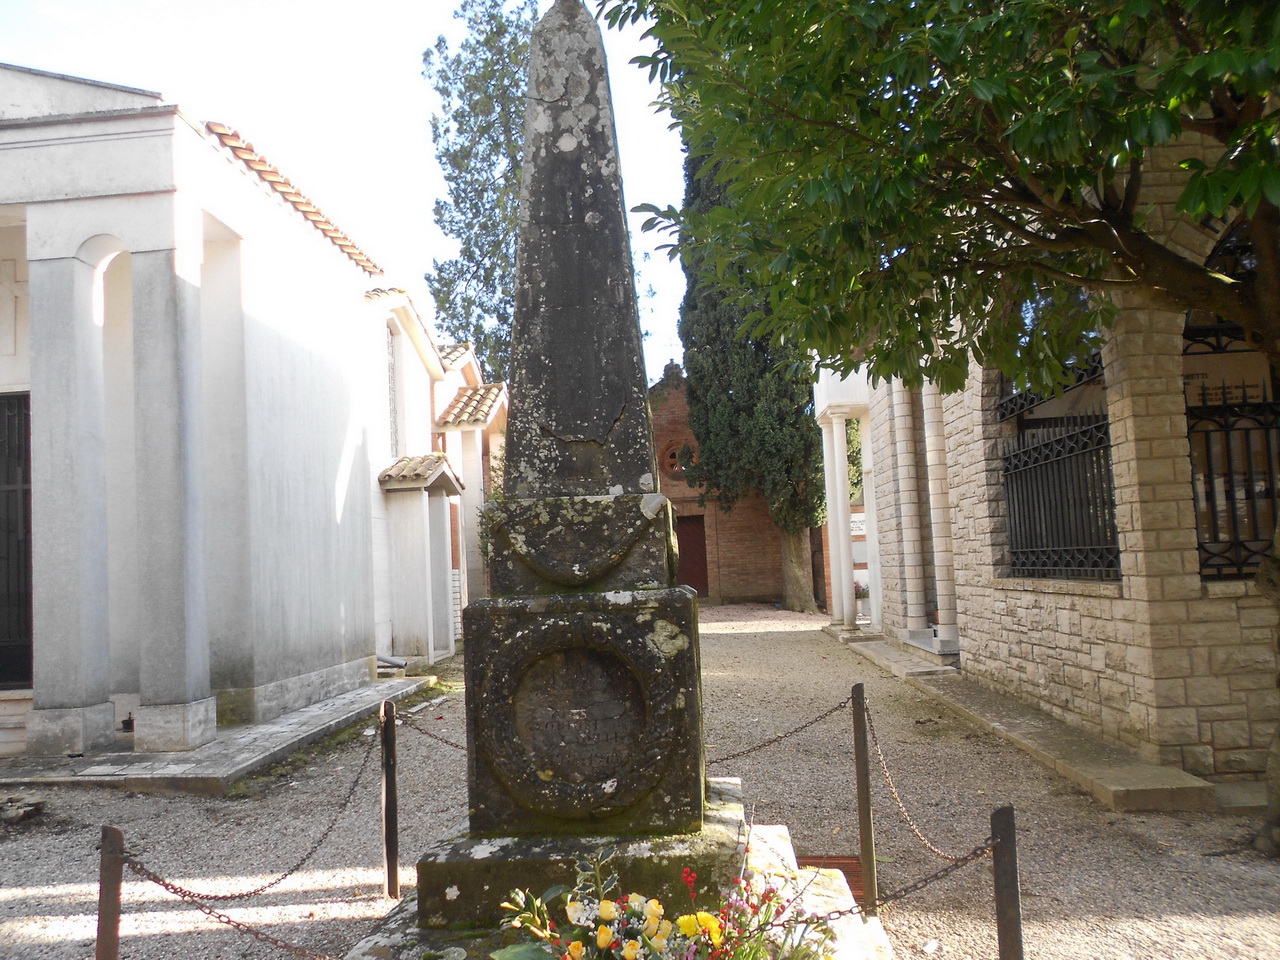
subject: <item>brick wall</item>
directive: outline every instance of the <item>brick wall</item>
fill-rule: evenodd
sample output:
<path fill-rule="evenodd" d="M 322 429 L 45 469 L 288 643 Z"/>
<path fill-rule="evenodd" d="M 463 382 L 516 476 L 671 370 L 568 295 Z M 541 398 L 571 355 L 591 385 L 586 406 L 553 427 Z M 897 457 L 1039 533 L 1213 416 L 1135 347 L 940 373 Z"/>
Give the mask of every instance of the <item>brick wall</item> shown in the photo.
<path fill-rule="evenodd" d="M 708 600 L 724 602 L 778 602 L 782 598 L 781 543 L 778 530 L 771 521 L 764 500 L 755 492 L 740 498 L 731 511 L 720 510 L 711 499 L 704 507 L 697 504 L 698 491 L 670 472 L 671 456 L 687 443 L 696 446 L 688 421 L 688 408 L 684 380 L 677 365 L 669 365 L 662 379 L 650 389 L 650 406 L 659 471 L 659 489 L 673 502 L 677 516 L 700 516 L 704 518 L 707 553 Z"/>

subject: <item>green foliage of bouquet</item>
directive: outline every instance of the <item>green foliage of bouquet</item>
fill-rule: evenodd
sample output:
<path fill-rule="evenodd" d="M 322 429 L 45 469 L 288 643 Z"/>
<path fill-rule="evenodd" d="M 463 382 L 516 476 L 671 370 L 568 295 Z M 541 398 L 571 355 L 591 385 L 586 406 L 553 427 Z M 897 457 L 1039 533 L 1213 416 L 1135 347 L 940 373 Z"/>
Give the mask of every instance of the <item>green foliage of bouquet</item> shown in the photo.
<path fill-rule="evenodd" d="M 613 851 L 603 851 L 594 859 L 577 863 L 578 879 L 573 888 L 553 887 L 538 898 L 523 890 L 514 891 L 503 907 L 514 914 L 506 925 L 532 935 L 533 941 L 510 946 L 490 954 L 496 960 L 743 960 L 827 960 L 833 935 L 824 918 L 808 915 L 796 908 L 794 892 L 788 892 L 787 885 L 739 877 L 716 913 L 695 910 L 669 918 L 666 907 L 658 900 L 635 893 L 618 897 L 618 878 L 607 869 Z M 686 866 L 682 878 L 692 897 L 697 875 Z"/>

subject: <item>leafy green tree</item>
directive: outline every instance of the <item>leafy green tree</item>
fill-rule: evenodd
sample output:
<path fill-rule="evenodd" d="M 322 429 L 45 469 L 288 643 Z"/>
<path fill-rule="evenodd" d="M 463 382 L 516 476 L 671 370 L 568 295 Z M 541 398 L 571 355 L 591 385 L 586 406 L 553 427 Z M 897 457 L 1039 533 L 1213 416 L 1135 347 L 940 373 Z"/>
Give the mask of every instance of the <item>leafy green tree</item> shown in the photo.
<path fill-rule="evenodd" d="M 432 136 L 449 195 L 434 204 L 434 218 L 441 231 L 459 242 L 458 256 L 434 263 L 425 278 L 435 302 L 438 329 L 446 336 L 472 344 L 489 380 L 505 380 L 514 298 L 516 236 L 523 141 L 524 93 L 529 41 L 537 16 L 537 0 L 463 0 L 454 16 L 465 21 L 469 32 L 454 53 L 443 35 L 423 54 L 424 72 L 441 100 L 441 112 L 431 117 Z"/>
<path fill-rule="evenodd" d="M 862 363 L 871 375 L 960 387 L 971 355 L 1034 388 L 1060 380 L 1063 363 L 1097 338 L 1115 311 L 1111 297 L 1080 298 L 1079 291 L 1125 291 L 1129 302 L 1178 311 L 1198 309 L 1231 317 L 1277 366 L 1280 347 L 1280 7 L 1271 0 L 1047 0 L 884 2 L 880 0 L 596 0 L 613 24 L 646 17 L 656 50 L 645 59 L 693 152 L 716 161 L 733 203 L 704 212 L 655 209 L 654 223 L 678 232 L 683 243 L 702 249 L 705 276 L 748 305 L 767 290 L 767 308 L 750 312 L 751 333 L 810 347 L 843 371 Z M 1247 222 L 1259 262 L 1253 275 L 1230 279 L 1192 260 L 1146 231 L 1152 200 L 1169 182 L 1149 176 L 1148 156 L 1158 148 L 1188 173 L 1179 206 L 1190 215 Z"/>
<path fill-rule="evenodd" d="M 1271 0 L 918 0 L 757 0 L 596 0 L 611 24 L 646 22 L 656 50 L 644 58 L 693 153 L 716 163 L 732 202 L 708 211 L 653 210 L 652 225 L 675 232 L 683 248 L 698 250 L 704 279 L 751 309 L 745 327 L 751 335 L 812 348 L 840 371 L 862 365 L 874 378 L 896 376 L 913 386 L 928 378 L 950 391 L 962 386 L 971 356 L 1035 390 L 1063 382 L 1065 364 L 1098 341 L 1122 299 L 1126 305 L 1227 316 L 1280 375 L 1280 5 Z M 1194 220 L 1217 219 L 1249 235 L 1256 262 L 1243 276 L 1225 276 L 1163 241 L 1151 214 L 1173 189 L 1179 209 Z M 1280 738 L 1269 752 L 1269 841 L 1273 853 L 1280 847 Z M 1280 605 L 1280 559 L 1270 558 L 1259 571 L 1258 586 Z"/>
<path fill-rule="evenodd" d="M 821 435 L 814 418 L 809 358 L 795 349 L 763 338 L 741 339 L 735 337 L 744 315 L 740 304 L 698 281 L 696 263 L 690 265 L 688 287 L 681 309 L 679 331 L 684 347 L 690 427 L 698 443 L 697 458 L 683 454 L 686 482 L 701 489 L 700 503 L 710 499 L 726 510 L 754 489 L 762 496 L 782 539 L 783 607 L 790 610 L 816 612 L 808 529 L 824 519 L 824 494 Z M 709 210 L 725 201 L 723 187 L 694 159 L 686 163 L 686 206 L 694 210 Z"/>

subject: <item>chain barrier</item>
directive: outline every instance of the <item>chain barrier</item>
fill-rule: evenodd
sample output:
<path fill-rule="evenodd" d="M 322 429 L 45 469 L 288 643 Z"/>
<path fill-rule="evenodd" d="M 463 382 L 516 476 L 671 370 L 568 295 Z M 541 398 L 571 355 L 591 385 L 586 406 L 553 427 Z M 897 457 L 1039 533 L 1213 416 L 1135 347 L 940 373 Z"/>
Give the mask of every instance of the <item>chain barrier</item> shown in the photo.
<path fill-rule="evenodd" d="M 967 853 L 954 859 L 933 873 L 925 876 L 907 885 L 875 899 L 873 905 L 877 908 L 905 898 L 956 872 L 971 863 L 989 856 L 995 847 L 995 840 L 989 835 L 984 842 Z M 856 903 L 848 908 L 817 915 L 812 919 L 827 923 L 841 918 L 863 914 L 867 908 Z M 783 918 L 768 925 L 772 927 L 785 927 L 794 922 L 791 918 Z"/>
<path fill-rule="evenodd" d="M 936 846 L 924 835 L 911 816 L 899 794 L 876 735 L 870 710 L 866 708 L 865 713 L 868 732 L 882 772 L 896 806 L 901 817 L 915 837 L 925 849 L 940 859 L 948 861 L 959 861 L 970 855 L 957 856 L 947 853 Z"/>
<path fill-rule="evenodd" d="M 397 719 L 414 731 L 440 743 L 459 751 L 466 752 L 466 747 L 439 735 L 419 725 L 418 717 L 411 715 L 400 715 Z"/>
<path fill-rule="evenodd" d="M 950 862 L 933 873 L 925 876 L 908 885 L 876 899 L 875 903 L 877 907 L 902 899 L 927 887 L 933 883 L 946 877 L 971 863 L 989 856 L 995 847 L 995 840 L 989 836 L 984 842 L 966 854 L 950 858 Z"/>
<path fill-rule="evenodd" d="M 729 755 L 713 759 L 707 761 L 707 766 L 712 766 L 728 762 L 754 753 L 773 746 L 827 719 L 852 703 L 853 698 L 850 696 L 822 714 L 784 733 L 779 734 L 753 746 Z"/>
<path fill-rule="evenodd" d="M 287 942 L 218 911 L 204 903 L 198 896 L 169 882 L 126 854 L 122 859 L 124 863 L 134 874 L 159 886 L 196 908 L 211 918 L 258 940 L 305 960 L 338 960 L 330 955 L 316 952 Z"/>
<path fill-rule="evenodd" d="M 173 895 L 192 902 L 228 902 L 246 899 L 262 894 L 278 885 L 302 868 L 315 854 L 332 833 L 354 798 L 356 789 L 367 767 L 378 741 L 377 736 L 372 736 L 352 782 L 347 792 L 327 826 L 303 856 L 283 873 L 260 886 L 246 892 L 226 894 L 201 893 L 187 889 L 164 879 L 148 870 L 145 877 Z M 146 870 L 144 866 L 126 857 L 126 861 L 136 874 L 139 869 Z"/>

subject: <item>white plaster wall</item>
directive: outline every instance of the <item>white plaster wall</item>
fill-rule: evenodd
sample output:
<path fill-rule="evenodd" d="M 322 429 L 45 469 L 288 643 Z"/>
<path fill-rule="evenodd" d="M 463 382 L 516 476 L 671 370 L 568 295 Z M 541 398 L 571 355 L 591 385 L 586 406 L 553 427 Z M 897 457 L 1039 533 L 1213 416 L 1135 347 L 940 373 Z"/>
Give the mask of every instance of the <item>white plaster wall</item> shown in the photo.
<path fill-rule="evenodd" d="M 137 565 L 138 480 L 135 457 L 132 258 L 124 252 L 113 259 L 104 275 L 103 374 L 105 439 L 105 477 L 107 502 L 109 643 L 111 652 L 111 686 L 113 694 L 137 694 L 139 690 L 139 611 Z"/>
<path fill-rule="evenodd" d="M 175 135 L 176 184 L 226 232 L 238 238 L 239 279 L 237 312 L 227 303 L 221 311 L 233 321 L 219 364 L 236 375 L 206 397 L 206 429 L 216 431 L 207 444 L 241 449 L 244 463 L 235 530 L 243 537 L 241 573 L 210 571 L 209 583 L 227 597 L 246 590 L 243 623 L 223 624 L 231 636 L 248 636 L 244 647 L 252 651 L 252 685 L 258 687 L 368 657 L 375 653 L 374 562 L 375 497 L 372 474 L 382 467 L 388 444 L 385 325 L 370 322 L 363 295 L 370 278 L 263 182 L 198 131 L 179 127 Z M 223 487 L 224 503 L 235 491 Z"/>
<path fill-rule="evenodd" d="M 434 592 L 430 587 L 433 558 L 430 553 L 430 523 L 428 494 L 422 490 L 400 490 L 387 494 L 388 518 L 391 546 L 391 590 L 394 604 L 393 615 L 394 630 L 393 651 L 396 656 L 429 656 Z"/>
<path fill-rule="evenodd" d="M 150 92 L 75 78 L 66 78 L 45 72 L 7 66 L 0 68 L 0 119 L 24 118 L 103 111 L 145 106 L 159 102 L 159 95 Z"/>
<path fill-rule="evenodd" d="M 248 514 L 245 495 L 251 469 L 245 438 L 247 431 L 244 325 L 241 284 L 242 254 L 240 239 L 224 225 L 210 217 L 206 220 L 201 273 L 201 343 L 206 499 L 209 521 L 205 533 L 206 579 L 212 688 L 247 688 L 254 685 L 254 639 L 247 600 L 252 594 L 249 561 Z"/>
<path fill-rule="evenodd" d="M 7 226 L 0 225 L 0 392 L 9 393 L 27 391 L 30 386 L 29 332 L 28 315 L 28 276 L 25 223 L 17 223 Z"/>
<path fill-rule="evenodd" d="M 126 209 L 152 192 L 171 190 L 174 179 L 171 148 L 175 125 L 187 126 L 172 107 L 139 116 L 71 119 L 37 125 L 0 128 L 0 204 L 52 201 L 89 197 L 115 199 L 119 208 Z M 111 231 L 98 228 L 86 236 Z M 130 245 L 130 249 L 149 249 Z M 40 258 L 34 251 L 31 259 Z"/>

